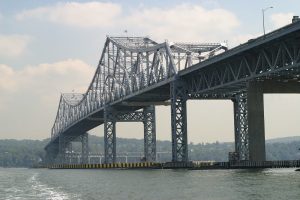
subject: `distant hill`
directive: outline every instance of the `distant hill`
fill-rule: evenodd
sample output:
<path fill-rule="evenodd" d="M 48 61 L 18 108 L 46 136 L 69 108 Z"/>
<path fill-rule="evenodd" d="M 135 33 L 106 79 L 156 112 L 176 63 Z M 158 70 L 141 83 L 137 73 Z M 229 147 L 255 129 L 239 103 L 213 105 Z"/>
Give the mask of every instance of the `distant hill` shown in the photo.
<path fill-rule="evenodd" d="M 41 140 L 15 140 L 10 139 L 6 140 L 0 140 L 0 167 L 29 167 L 43 160 L 45 155 L 44 147 L 50 139 Z M 294 137 L 289 137 L 272 139 L 266 141 L 267 160 L 289 160 L 300 159 L 300 139 L 299 135 Z M 234 151 L 234 143 L 232 142 L 223 143 L 219 142 L 209 143 L 189 144 L 189 158 L 192 160 L 203 160 L 228 161 L 228 152 Z M 133 139 L 117 138 L 117 153 L 134 153 L 139 156 L 142 156 L 143 148 L 143 139 Z M 159 161 L 171 161 L 171 141 L 157 141 L 157 152 L 159 152 L 158 157 Z M 89 137 L 89 151 L 92 153 L 99 153 L 103 154 L 104 144 L 102 137 L 91 135 Z M 80 151 L 80 145 L 75 143 L 73 146 L 73 151 Z"/>
<path fill-rule="evenodd" d="M 293 137 L 288 137 L 278 138 L 270 139 L 266 140 L 266 143 L 289 143 L 297 141 L 300 141 L 300 136 L 291 136 Z"/>

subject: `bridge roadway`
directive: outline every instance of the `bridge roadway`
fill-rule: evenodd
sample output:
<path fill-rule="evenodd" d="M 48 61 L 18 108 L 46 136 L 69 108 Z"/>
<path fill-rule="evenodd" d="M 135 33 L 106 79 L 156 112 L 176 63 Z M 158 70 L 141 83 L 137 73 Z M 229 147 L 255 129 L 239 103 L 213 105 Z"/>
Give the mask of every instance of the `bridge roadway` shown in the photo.
<path fill-rule="evenodd" d="M 51 134 L 51 141 L 45 146 L 49 163 L 64 163 L 64 154 L 69 143 L 81 137 L 82 147 L 82 153 L 87 155 L 87 136 L 86 132 L 104 123 L 105 153 L 105 163 L 116 163 L 116 136 L 115 123 L 121 121 L 135 121 L 144 123 L 145 159 L 149 161 L 155 161 L 156 145 L 155 120 L 155 105 L 169 104 L 171 108 L 172 142 L 172 162 L 188 162 L 188 154 L 186 101 L 190 99 L 219 99 L 232 100 L 234 105 L 235 147 L 235 152 L 230 153 L 230 160 L 245 161 L 265 161 L 265 145 L 264 122 L 263 93 L 299 93 L 300 35 L 300 22 L 295 22 L 286 26 L 219 54 L 220 49 L 227 50 L 223 44 L 214 44 L 209 46 L 192 44 L 167 44 L 169 43 L 158 44 L 148 38 L 143 38 L 140 43 L 141 38 L 126 38 L 108 37 L 104 47 L 98 67 L 92 82 L 86 94 L 62 94 L 56 119 Z"/>

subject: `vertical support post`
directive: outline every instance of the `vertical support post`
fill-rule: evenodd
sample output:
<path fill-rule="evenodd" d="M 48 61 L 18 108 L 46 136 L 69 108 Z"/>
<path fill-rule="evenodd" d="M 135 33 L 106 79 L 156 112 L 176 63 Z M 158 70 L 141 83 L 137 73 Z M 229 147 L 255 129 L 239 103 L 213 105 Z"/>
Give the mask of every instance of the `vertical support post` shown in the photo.
<path fill-rule="evenodd" d="M 88 141 L 88 133 L 83 133 L 85 134 L 81 135 L 81 141 L 82 147 L 81 158 L 82 158 L 81 162 L 82 164 L 86 164 L 90 163 L 88 161 L 89 152 Z"/>
<path fill-rule="evenodd" d="M 105 163 L 115 163 L 116 161 L 116 124 L 115 113 L 113 109 L 111 108 L 106 107 L 104 111 L 104 145 L 105 159 Z"/>
<path fill-rule="evenodd" d="M 249 146 L 248 125 L 248 118 L 247 97 L 247 93 L 243 92 L 244 93 L 237 94 L 233 100 L 234 106 L 234 116 L 235 146 L 235 152 L 237 156 L 236 160 L 249 160 Z"/>
<path fill-rule="evenodd" d="M 59 144 L 55 143 L 51 144 L 46 150 L 46 153 L 44 163 L 47 164 L 53 164 L 55 163 L 55 159 L 57 155 L 59 152 Z"/>
<path fill-rule="evenodd" d="M 264 105 L 263 92 L 263 88 L 262 84 L 256 81 L 257 82 L 249 82 L 248 87 L 247 101 L 248 107 L 248 111 L 249 145 L 249 159 L 252 161 L 265 161 L 266 159 L 265 144 L 265 138 L 264 115 Z"/>
<path fill-rule="evenodd" d="M 72 162 L 73 156 L 72 143 L 73 142 L 69 141 L 66 148 L 67 152 L 66 157 L 66 162 L 67 164 L 71 164 Z"/>
<path fill-rule="evenodd" d="M 143 111 L 144 117 L 144 122 L 143 120 L 144 128 L 144 154 L 146 161 L 155 161 L 156 159 L 156 135 L 155 110 L 155 106 L 152 105 L 152 106 L 145 107 Z"/>
<path fill-rule="evenodd" d="M 188 160 L 188 153 L 187 130 L 187 119 L 186 104 L 187 98 L 186 83 L 179 79 L 177 79 L 171 83 L 171 89 L 170 87 L 171 95 L 170 93 L 171 101 L 171 117 L 172 139 L 172 161 L 175 162 L 187 162 Z"/>
<path fill-rule="evenodd" d="M 62 135 L 60 135 L 59 138 L 59 150 L 58 161 L 60 164 L 64 164 L 66 162 L 66 158 L 67 142 L 66 137 Z"/>

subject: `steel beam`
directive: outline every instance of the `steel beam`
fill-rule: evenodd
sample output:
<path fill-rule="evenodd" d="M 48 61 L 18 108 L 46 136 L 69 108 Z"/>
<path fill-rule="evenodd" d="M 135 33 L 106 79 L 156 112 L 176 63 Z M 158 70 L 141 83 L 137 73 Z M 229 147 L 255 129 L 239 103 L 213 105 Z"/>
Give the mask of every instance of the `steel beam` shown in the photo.
<path fill-rule="evenodd" d="M 122 102 L 121 105 L 128 106 L 146 106 L 157 105 L 168 106 L 172 104 L 168 101 L 156 101 L 154 102 Z"/>
<path fill-rule="evenodd" d="M 188 153 L 187 130 L 187 117 L 186 106 L 187 96 L 186 83 L 179 79 L 177 79 L 171 83 L 171 89 L 170 87 L 171 95 L 171 117 L 172 139 L 172 161 L 175 162 L 187 162 L 188 160 Z"/>
<path fill-rule="evenodd" d="M 123 112 L 115 113 L 115 118 L 116 122 L 143 122 L 144 118 L 144 112 L 142 111 L 136 111 L 134 112 Z"/>
<path fill-rule="evenodd" d="M 155 113 L 155 107 L 153 106 L 147 106 L 149 107 L 145 107 L 143 111 L 144 113 L 144 122 L 143 120 L 144 126 L 144 152 L 145 160 L 148 161 L 156 161 L 156 127 L 155 118 L 156 120 Z"/>
<path fill-rule="evenodd" d="M 104 111 L 104 145 L 105 159 L 105 163 L 115 163 L 116 161 L 116 125 L 115 112 L 112 108 L 106 107 Z"/>

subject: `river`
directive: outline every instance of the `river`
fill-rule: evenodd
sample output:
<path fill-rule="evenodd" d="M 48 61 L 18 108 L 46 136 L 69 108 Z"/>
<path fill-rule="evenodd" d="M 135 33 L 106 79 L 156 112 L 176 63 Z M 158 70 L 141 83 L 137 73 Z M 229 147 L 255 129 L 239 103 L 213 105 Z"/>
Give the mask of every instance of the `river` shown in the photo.
<path fill-rule="evenodd" d="M 0 199 L 11 200 L 16 199 L 27 200 L 60 200 L 71 199 L 80 200 L 142 200 L 179 200 L 183 199 L 192 200 L 264 200 L 276 200 L 280 199 L 285 200 L 300 200 L 300 172 L 296 172 L 292 169 L 241 170 L 205 170 L 201 171 L 177 170 L 118 170 L 114 169 L 110 170 L 88 169 L 61 170 L 12 168 L 0 168 Z"/>

